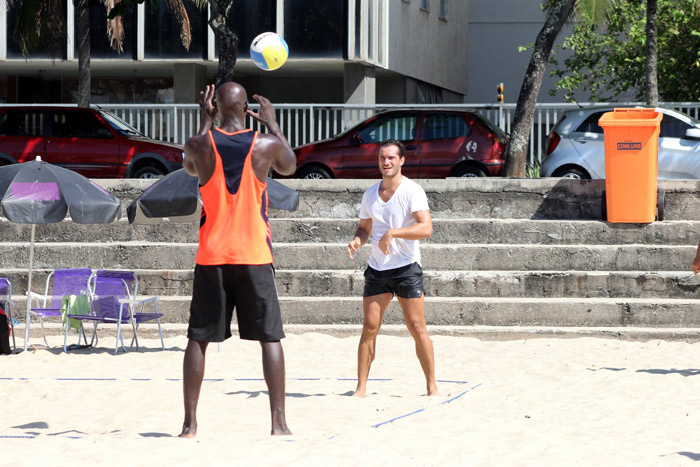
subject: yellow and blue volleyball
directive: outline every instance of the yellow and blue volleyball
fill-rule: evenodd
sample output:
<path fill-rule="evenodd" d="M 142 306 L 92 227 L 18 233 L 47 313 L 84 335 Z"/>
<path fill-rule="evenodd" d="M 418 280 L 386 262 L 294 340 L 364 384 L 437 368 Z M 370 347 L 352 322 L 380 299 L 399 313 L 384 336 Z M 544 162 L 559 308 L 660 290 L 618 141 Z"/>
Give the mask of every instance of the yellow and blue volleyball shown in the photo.
<path fill-rule="evenodd" d="M 250 56 L 254 63 L 260 68 L 266 71 L 271 71 L 280 68 L 286 61 L 288 57 L 288 47 L 286 41 L 280 36 L 273 32 L 264 32 L 256 37 L 252 42 L 250 48 Z"/>

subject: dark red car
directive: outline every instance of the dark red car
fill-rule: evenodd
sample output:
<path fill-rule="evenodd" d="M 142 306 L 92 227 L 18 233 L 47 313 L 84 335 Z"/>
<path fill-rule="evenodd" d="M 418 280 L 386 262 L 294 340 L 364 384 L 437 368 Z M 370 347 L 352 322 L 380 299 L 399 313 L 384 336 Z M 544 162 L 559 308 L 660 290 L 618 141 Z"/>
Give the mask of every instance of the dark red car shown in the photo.
<path fill-rule="evenodd" d="M 297 159 L 297 178 L 315 179 L 330 178 L 375 178 L 379 177 L 378 164 L 378 152 L 380 144 L 390 138 L 402 141 L 406 149 L 406 161 L 401 172 L 411 178 L 434 178 L 498 176 L 503 172 L 507 135 L 493 123 L 477 113 L 462 111 L 423 109 L 408 109 L 382 112 L 331 139 L 301 146 L 294 149 Z"/>
<path fill-rule="evenodd" d="M 29 161 L 41 156 L 42 160 L 77 172 L 89 178 L 152 178 L 161 176 L 182 167 L 183 153 L 182 146 L 162 142 L 148 138 L 130 125 L 107 111 L 88 108 L 43 106 L 5 107 L 0 106 L 0 165 Z"/>

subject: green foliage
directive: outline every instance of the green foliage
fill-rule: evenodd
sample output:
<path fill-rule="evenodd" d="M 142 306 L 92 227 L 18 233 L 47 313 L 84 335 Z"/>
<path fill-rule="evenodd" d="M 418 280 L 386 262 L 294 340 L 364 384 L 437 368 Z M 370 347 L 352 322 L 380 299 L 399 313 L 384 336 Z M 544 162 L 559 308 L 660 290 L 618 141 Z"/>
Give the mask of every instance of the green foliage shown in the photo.
<path fill-rule="evenodd" d="M 526 178 L 539 178 L 540 176 L 541 162 L 538 160 L 531 164 L 529 163 L 526 164 L 525 175 Z"/>
<path fill-rule="evenodd" d="M 620 0 L 611 4 L 605 27 L 598 27 L 592 21 L 583 19 L 576 24 L 572 33 L 556 51 L 567 50 L 574 53 L 560 66 L 554 55 L 550 61 L 557 68 L 551 73 L 560 79 L 549 95 L 556 95 L 557 91 L 563 90 L 568 101 L 576 89 L 589 92 L 593 101 L 614 101 L 621 97 L 627 100 L 632 96 L 636 100 L 643 100 L 646 31 L 646 2 L 642 0 Z M 660 100 L 670 102 L 677 101 L 700 101 L 700 12 L 698 0 L 658 0 L 658 83 Z"/>

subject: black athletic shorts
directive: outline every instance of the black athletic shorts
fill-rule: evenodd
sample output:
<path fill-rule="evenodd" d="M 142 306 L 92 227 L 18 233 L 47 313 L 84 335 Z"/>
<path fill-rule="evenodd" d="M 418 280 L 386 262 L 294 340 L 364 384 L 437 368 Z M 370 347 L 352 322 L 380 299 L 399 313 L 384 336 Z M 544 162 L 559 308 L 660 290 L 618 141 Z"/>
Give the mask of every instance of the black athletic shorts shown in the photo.
<path fill-rule="evenodd" d="M 282 320 L 272 263 L 265 265 L 196 265 L 195 270 L 189 324 L 187 335 L 190 340 L 212 342 L 221 342 L 231 336 L 232 313 L 235 307 L 240 339 L 267 341 L 277 341 L 285 337 L 282 326 Z"/>
<path fill-rule="evenodd" d="M 378 271 L 368 266 L 364 273 L 365 279 L 363 297 L 367 297 L 387 293 L 391 293 L 403 298 L 420 298 L 423 294 L 424 290 L 423 281 L 423 271 L 419 264 L 414 262 L 409 265 L 394 269 Z"/>

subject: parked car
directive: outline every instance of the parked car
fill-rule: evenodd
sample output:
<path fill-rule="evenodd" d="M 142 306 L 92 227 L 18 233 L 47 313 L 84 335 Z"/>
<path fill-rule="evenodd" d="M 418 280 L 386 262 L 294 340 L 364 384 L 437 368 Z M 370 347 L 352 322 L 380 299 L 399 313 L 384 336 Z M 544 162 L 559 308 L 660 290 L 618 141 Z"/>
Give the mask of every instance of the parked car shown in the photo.
<path fill-rule="evenodd" d="M 401 172 L 411 178 L 477 177 L 502 175 L 507 138 L 505 133 L 493 123 L 477 113 L 462 111 L 424 109 L 406 109 L 379 113 L 331 139 L 301 146 L 294 149 L 297 159 L 296 178 L 315 179 L 344 178 L 375 178 L 379 177 L 378 164 L 378 152 L 380 144 L 390 138 L 402 141 L 406 149 L 406 160 Z"/>
<path fill-rule="evenodd" d="M 593 107 L 584 109 L 565 111 L 546 140 L 546 155 L 542 163 L 540 172 L 542 177 L 564 177 L 580 179 L 605 179 L 604 135 L 602 127 L 597 123 L 604 113 L 613 111 L 615 107 Z M 685 114 L 667 108 L 657 108 L 663 115 L 660 125 L 658 156 L 658 177 L 665 179 L 700 179 L 700 121 Z"/>
<path fill-rule="evenodd" d="M 182 167 L 183 153 L 182 146 L 162 142 L 148 138 L 140 132 L 116 116 L 106 111 L 91 108 L 40 106 L 0 107 L 0 165 L 29 161 L 40 155 L 42 160 L 70 169 L 90 178 L 152 178 L 161 176 Z"/>

